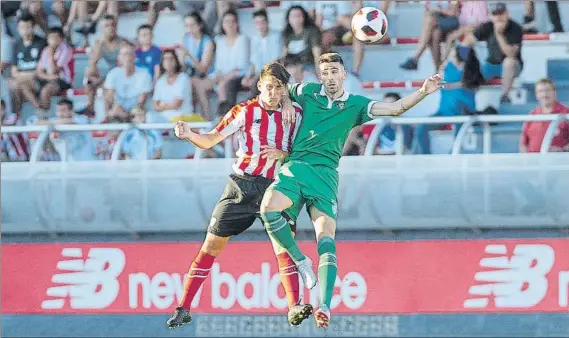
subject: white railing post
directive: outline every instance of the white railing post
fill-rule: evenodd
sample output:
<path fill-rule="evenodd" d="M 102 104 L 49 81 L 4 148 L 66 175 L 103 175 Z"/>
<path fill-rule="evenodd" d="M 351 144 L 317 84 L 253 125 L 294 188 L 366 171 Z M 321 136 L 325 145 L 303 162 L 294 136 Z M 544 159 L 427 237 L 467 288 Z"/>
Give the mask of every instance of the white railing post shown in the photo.
<path fill-rule="evenodd" d="M 558 115 L 558 118 L 550 122 L 550 123 L 546 132 L 540 149 L 540 153 L 548 153 L 551 146 L 552 140 L 556 133 L 558 127 L 563 118 L 563 116 Z"/>

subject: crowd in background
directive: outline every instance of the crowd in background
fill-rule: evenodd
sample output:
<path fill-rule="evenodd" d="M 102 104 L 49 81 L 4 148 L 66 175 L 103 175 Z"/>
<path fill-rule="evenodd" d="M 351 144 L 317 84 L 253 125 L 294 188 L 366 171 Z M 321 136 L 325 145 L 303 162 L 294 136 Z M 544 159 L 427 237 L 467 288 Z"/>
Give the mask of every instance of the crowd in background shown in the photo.
<path fill-rule="evenodd" d="M 104 123 L 141 122 L 170 122 L 182 116 L 196 115 L 201 120 L 215 121 L 238 102 L 238 93 L 246 92 L 249 98 L 257 94 L 256 85 L 261 67 L 268 62 L 280 60 L 291 74 L 291 82 L 318 81 L 316 61 L 322 53 L 332 51 L 336 45 L 353 44 L 353 65 L 347 65 L 349 72 L 345 90 L 355 94 L 362 94 L 359 74 L 365 50 L 363 44 L 351 37 L 351 13 L 365 5 L 378 7 L 388 14 L 394 1 L 287 1 L 279 4 L 286 9 L 286 25 L 282 31 L 271 31 L 265 7 L 273 2 L 252 1 L 256 34 L 248 37 L 239 30 L 238 1 L 28 1 L 3 2 L 2 75 L 2 124 L 83 124 L 94 118 L 97 92 L 103 89 Z M 415 70 L 424 51 L 429 47 L 436 69 L 443 73 L 448 85 L 442 92 L 437 117 L 475 113 L 475 92 L 484 82 L 493 78 L 502 78 L 503 88 L 501 103 L 509 103 L 508 93 L 523 67 L 521 44 L 523 34 L 535 32 L 535 9 L 532 1 L 526 1 L 525 14 L 521 25 L 511 18 L 505 4 L 480 1 L 426 1 L 423 28 L 416 51 L 400 67 L 405 70 Z M 73 45 L 71 30 L 87 37 L 98 30 L 103 33 L 91 46 L 83 81 L 87 99 L 85 107 L 74 107 L 72 101 L 63 98 L 58 102 L 55 117 L 50 111 L 52 99 L 73 86 L 76 71 L 73 50 Z M 121 158 L 162 158 L 163 139 L 160 132 L 134 130 L 127 133 Z M 182 45 L 162 50 L 153 39 L 153 28 L 163 11 L 175 11 L 183 16 L 185 33 Z M 88 137 L 66 136 L 66 147 L 72 149 L 73 159 L 109 159 L 119 133 L 108 133 L 104 139 L 85 151 Z M 147 23 L 138 27 L 136 42 L 117 35 L 117 25 L 121 13 L 143 10 L 148 12 Z M 29 154 L 26 137 L 19 135 L 3 136 L 3 160 L 26 159 Z M 432 125 L 406 130 L 406 147 L 415 153 L 430 153 L 428 130 L 440 127 Z M 533 113 L 562 112 L 567 109 L 556 101 L 554 83 L 542 81 L 540 85 L 548 86 L 553 94 L 537 94 L 541 107 Z M 361 154 L 365 145 L 363 127 L 352 131 L 345 154 Z M 563 31 L 556 1 L 548 2 L 549 15 L 555 32 Z M 540 134 L 536 128 L 525 127 L 521 150 L 534 151 L 530 135 Z M 488 59 L 479 61 L 472 46 L 478 41 L 487 41 Z M 33 105 L 36 114 L 24 122 L 20 116 L 25 102 Z M 58 149 L 46 147 L 45 160 L 58 160 Z M 393 141 L 393 130 L 387 127 L 382 136 L 383 145 Z M 51 27 L 47 24 L 50 13 L 57 17 L 60 25 Z M 399 94 L 390 92 L 384 99 L 396 99 Z M 106 63 L 105 72 L 100 66 L 101 60 Z M 212 92 L 218 98 L 212 105 Z M 387 36 L 378 43 L 389 42 Z"/>

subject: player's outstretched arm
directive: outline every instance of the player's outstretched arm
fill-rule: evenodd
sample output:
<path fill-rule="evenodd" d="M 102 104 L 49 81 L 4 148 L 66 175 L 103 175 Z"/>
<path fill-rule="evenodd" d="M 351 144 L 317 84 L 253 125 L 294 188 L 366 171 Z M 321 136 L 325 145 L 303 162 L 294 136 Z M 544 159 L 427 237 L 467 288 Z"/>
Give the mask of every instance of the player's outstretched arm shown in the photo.
<path fill-rule="evenodd" d="M 397 101 L 391 103 L 381 102 L 377 102 L 373 104 L 370 113 L 374 116 L 378 117 L 383 116 L 399 116 L 417 104 L 430 94 L 436 91 L 444 86 L 444 82 L 440 74 L 436 74 L 426 79 L 421 88 L 415 92 Z"/>
<path fill-rule="evenodd" d="M 213 147 L 222 141 L 227 137 L 215 129 L 205 134 L 200 134 L 192 131 L 189 124 L 182 121 L 178 121 L 175 126 L 175 134 L 178 138 L 186 140 L 190 142 L 199 148 L 204 149 L 209 149 Z"/>

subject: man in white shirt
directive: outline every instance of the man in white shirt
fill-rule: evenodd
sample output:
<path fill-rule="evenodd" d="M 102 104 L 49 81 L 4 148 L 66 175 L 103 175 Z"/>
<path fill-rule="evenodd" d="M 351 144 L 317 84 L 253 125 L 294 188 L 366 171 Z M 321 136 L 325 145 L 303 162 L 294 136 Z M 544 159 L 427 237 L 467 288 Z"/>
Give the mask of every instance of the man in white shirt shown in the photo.
<path fill-rule="evenodd" d="M 44 152 L 41 157 L 41 160 L 48 161 L 85 161 L 94 160 L 94 142 L 92 138 L 91 132 L 84 131 L 80 132 L 54 132 L 50 133 L 49 138 L 44 146 Z M 27 121 L 27 125 L 34 124 L 66 125 L 77 124 L 89 124 L 89 119 L 84 115 L 79 115 L 74 112 L 73 102 L 68 99 L 60 99 L 56 106 L 56 116 L 47 121 L 43 121 L 32 115 Z"/>
<path fill-rule="evenodd" d="M 134 108 L 138 108 L 144 110 L 144 106 L 146 101 L 153 89 L 153 82 L 149 73 L 146 69 L 135 67 L 135 49 L 133 45 L 129 43 L 123 43 L 119 52 L 119 64 L 122 65 L 111 70 L 108 74 L 104 84 L 104 89 L 109 91 L 109 96 L 113 97 L 114 101 L 112 107 L 107 113 L 107 118 L 114 117 L 119 119 L 124 122 L 129 122 L 131 113 Z"/>
<path fill-rule="evenodd" d="M 251 88 L 256 96 L 258 94 L 258 90 L 256 84 L 259 78 L 259 75 L 263 66 L 278 59 L 282 52 L 282 43 L 281 36 L 278 32 L 270 31 L 267 11 L 264 9 L 253 12 L 253 17 L 258 34 L 258 35 L 251 37 L 250 60 L 251 65 L 249 73 L 242 80 L 242 86 L 246 88 Z"/>

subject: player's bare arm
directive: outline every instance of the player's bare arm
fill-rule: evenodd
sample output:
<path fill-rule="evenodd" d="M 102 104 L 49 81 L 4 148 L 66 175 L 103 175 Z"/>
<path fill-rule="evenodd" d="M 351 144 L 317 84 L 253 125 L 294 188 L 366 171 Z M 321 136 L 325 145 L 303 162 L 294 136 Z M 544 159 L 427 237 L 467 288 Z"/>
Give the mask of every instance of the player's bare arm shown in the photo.
<path fill-rule="evenodd" d="M 371 109 L 370 114 L 374 116 L 399 116 L 420 102 L 429 95 L 433 93 L 444 86 L 444 82 L 442 77 L 439 73 L 426 79 L 421 88 L 413 93 L 397 101 L 391 103 L 383 102 L 377 102 L 373 104 Z"/>
<path fill-rule="evenodd" d="M 190 124 L 179 120 L 174 127 L 176 137 L 186 140 L 190 142 L 199 148 L 204 149 L 209 149 L 213 147 L 225 139 L 226 137 L 216 130 L 215 129 L 205 134 L 197 133 L 191 130 Z"/>

